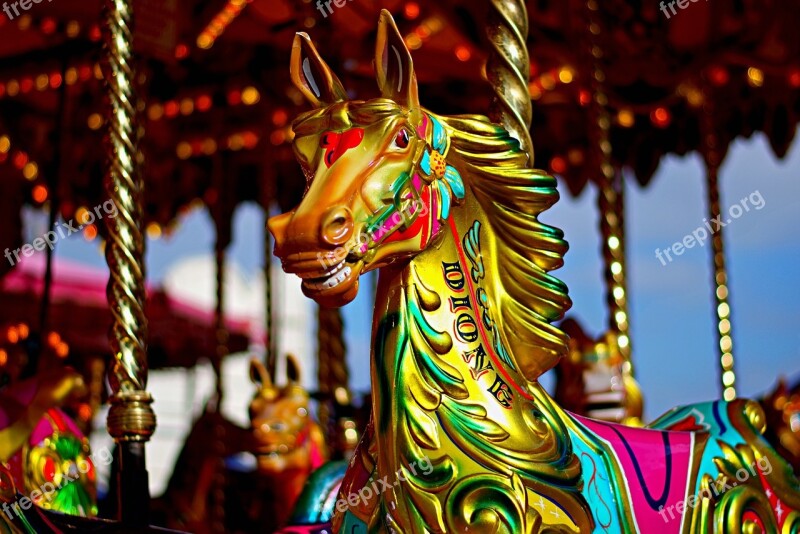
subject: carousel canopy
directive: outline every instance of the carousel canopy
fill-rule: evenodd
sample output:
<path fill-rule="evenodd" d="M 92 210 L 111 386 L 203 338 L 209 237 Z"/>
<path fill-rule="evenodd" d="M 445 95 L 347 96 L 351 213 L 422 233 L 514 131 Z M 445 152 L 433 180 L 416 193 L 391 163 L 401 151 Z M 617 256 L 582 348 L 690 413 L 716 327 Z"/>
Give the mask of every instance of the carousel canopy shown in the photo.
<path fill-rule="evenodd" d="M 484 73 L 487 47 L 478 21 L 485 19 L 486 2 L 426 1 L 349 2 L 330 11 L 310 1 L 246 0 L 142 0 L 137 3 L 136 45 L 140 55 L 141 130 L 144 136 L 145 217 L 149 235 L 159 235 L 185 209 L 202 202 L 210 207 L 225 241 L 234 207 L 244 200 L 290 205 L 298 199 L 304 183 L 291 154 L 291 118 L 304 108 L 301 96 L 290 84 L 286 62 L 294 33 L 300 27 L 312 34 L 354 98 L 377 96 L 371 62 L 375 23 L 381 6 L 392 10 L 411 50 L 425 50 L 415 56 L 416 68 L 428 107 L 443 114 L 488 110 L 490 91 Z M 611 2 L 590 25 L 583 0 L 529 2 L 531 78 L 537 165 L 561 176 L 575 195 L 597 174 L 593 153 L 595 130 L 588 110 L 594 47 L 604 50 L 601 62 L 611 118 L 612 159 L 643 184 L 648 184 L 664 155 L 703 149 L 700 123 L 705 102 L 714 103 L 713 126 L 723 153 L 735 138 L 764 131 L 776 155 L 784 156 L 792 140 L 800 114 L 800 38 L 794 27 L 800 16 L 800 1 L 698 2 L 675 15 L 660 10 L 656 2 Z M 4 202 L 2 247 L 20 247 L 20 205 L 41 206 L 57 199 L 57 210 L 65 220 L 86 216 L 82 210 L 102 203 L 104 101 L 101 68 L 101 1 L 53 2 L 0 18 L 4 37 L 0 45 L 0 199 Z M 90 224 L 81 230 L 90 240 L 103 232 L 102 225 Z"/>

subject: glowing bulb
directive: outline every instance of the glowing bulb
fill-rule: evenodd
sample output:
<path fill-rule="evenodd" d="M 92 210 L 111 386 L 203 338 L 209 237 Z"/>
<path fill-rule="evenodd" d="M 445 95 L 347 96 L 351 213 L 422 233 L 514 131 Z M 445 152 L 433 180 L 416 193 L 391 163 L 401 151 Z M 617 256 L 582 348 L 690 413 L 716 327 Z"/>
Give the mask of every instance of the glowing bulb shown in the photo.
<path fill-rule="evenodd" d="M 750 67 L 747 72 L 748 82 L 751 86 L 755 87 L 759 87 L 763 86 L 764 82 L 764 75 L 763 71 L 759 69 L 754 67 Z"/>
<path fill-rule="evenodd" d="M 253 105 L 257 103 L 260 99 L 260 95 L 258 91 L 255 87 L 249 86 L 242 91 L 241 96 L 241 101 L 246 105 Z"/>
<path fill-rule="evenodd" d="M 627 109 L 623 109 L 618 112 L 617 120 L 620 125 L 625 128 L 629 128 L 633 126 L 635 122 L 635 115 L 631 110 Z"/>
<path fill-rule="evenodd" d="M 38 173 L 38 168 L 37 164 L 33 162 L 29 162 L 23 167 L 22 172 L 24 177 L 28 180 L 33 180 L 37 177 Z"/>
<path fill-rule="evenodd" d="M 574 79 L 574 72 L 571 67 L 565 67 L 560 68 L 558 75 L 559 79 L 562 83 L 567 84 L 571 83 Z"/>

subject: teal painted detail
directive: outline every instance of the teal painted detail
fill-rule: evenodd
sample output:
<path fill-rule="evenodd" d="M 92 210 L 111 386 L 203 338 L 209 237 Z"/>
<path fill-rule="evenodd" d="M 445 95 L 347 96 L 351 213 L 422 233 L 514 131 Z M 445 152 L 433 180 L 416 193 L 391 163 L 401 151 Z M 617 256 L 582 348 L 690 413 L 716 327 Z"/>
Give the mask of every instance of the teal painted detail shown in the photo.
<path fill-rule="evenodd" d="M 694 417 L 697 424 L 711 435 L 704 449 L 700 462 L 695 489 L 695 495 L 700 493 L 703 475 L 707 474 L 715 480 L 720 471 L 714 462 L 714 458 L 724 458 L 725 455 L 719 444 L 720 439 L 724 440 L 725 444 L 733 448 L 746 442 L 742 435 L 737 431 L 731 422 L 728 413 L 729 404 L 724 401 L 711 401 L 674 408 L 653 422 L 649 427 L 659 429 L 666 429 L 690 417 Z"/>
<path fill-rule="evenodd" d="M 585 434 L 581 435 L 568 428 L 574 453 L 580 459 L 583 476 L 582 495 L 589 504 L 592 511 L 595 527 L 591 534 L 604 534 L 616 532 L 627 532 L 620 523 L 619 516 L 619 505 L 612 490 L 612 484 L 608 466 L 606 464 L 606 457 L 600 453 L 601 449 L 598 443 L 591 445 L 583 440 L 594 435 L 577 422 L 574 422 L 584 430 Z"/>
<path fill-rule="evenodd" d="M 348 510 L 345 515 L 339 532 L 350 534 L 367 534 L 368 530 L 367 525 Z"/>
<path fill-rule="evenodd" d="M 477 219 L 466 233 L 462 242 L 465 253 L 471 265 L 471 277 L 474 283 L 478 284 L 482 278 L 486 275 L 481 252 L 480 236 L 481 224 Z"/>
<path fill-rule="evenodd" d="M 446 186 L 440 181 L 436 181 L 440 194 L 440 209 L 439 220 L 446 220 L 449 216 L 451 204 L 451 198 Z"/>
<path fill-rule="evenodd" d="M 445 180 L 450 187 L 451 190 L 457 199 L 462 200 L 465 196 L 465 189 L 462 177 L 458 171 L 453 166 L 447 165 L 445 173 Z"/>
<path fill-rule="evenodd" d="M 347 461 L 333 461 L 325 464 L 313 472 L 307 481 L 293 511 L 289 524 L 294 525 L 308 525 L 328 522 L 332 520 L 335 509 L 338 491 L 348 465 Z"/>
<path fill-rule="evenodd" d="M 431 173 L 430 156 L 429 152 L 426 149 L 423 153 L 419 166 L 425 175 L 430 176 Z"/>
<path fill-rule="evenodd" d="M 465 198 L 465 188 L 463 180 L 457 169 L 451 165 L 446 165 L 443 179 L 436 181 L 438 193 L 440 199 L 438 216 L 439 220 L 446 220 L 449 216 L 451 207 L 454 200 L 461 200 Z M 432 173 L 430 151 L 435 150 L 444 157 L 449 147 L 449 141 L 446 130 L 436 118 L 428 115 L 432 125 L 431 144 L 423 152 L 419 164 L 419 170 L 432 180 L 431 173 Z"/>
<path fill-rule="evenodd" d="M 432 139 L 432 145 L 434 149 L 443 154 L 447 147 L 448 138 L 445 130 L 441 123 L 434 117 L 429 115 L 433 126 Z"/>

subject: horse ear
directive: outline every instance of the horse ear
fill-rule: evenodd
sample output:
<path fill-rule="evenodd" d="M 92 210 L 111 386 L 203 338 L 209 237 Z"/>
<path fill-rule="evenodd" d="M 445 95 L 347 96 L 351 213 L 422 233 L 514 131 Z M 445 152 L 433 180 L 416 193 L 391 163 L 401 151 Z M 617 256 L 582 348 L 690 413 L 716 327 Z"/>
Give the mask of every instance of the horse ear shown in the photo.
<path fill-rule="evenodd" d="M 289 352 L 286 356 L 286 367 L 287 379 L 289 383 L 300 384 L 300 367 L 295 356 Z"/>
<path fill-rule="evenodd" d="M 254 384 L 258 384 L 262 387 L 272 387 L 272 381 L 270 376 L 262 362 L 255 358 L 250 359 L 250 379 Z"/>
<path fill-rule="evenodd" d="M 292 49 L 290 65 L 290 75 L 293 83 L 314 107 L 322 107 L 348 99 L 345 91 L 340 81 L 327 64 L 320 56 L 310 38 L 305 32 L 298 32 L 295 36 Z"/>
<path fill-rule="evenodd" d="M 418 86 L 411 56 L 400 33 L 389 11 L 383 9 L 380 16 L 377 35 L 375 65 L 377 81 L 383 97 L 388 98 L 403 105 L 411 110 L 412 114 L 419 115 L 420 109 L 418 93 Z"/>

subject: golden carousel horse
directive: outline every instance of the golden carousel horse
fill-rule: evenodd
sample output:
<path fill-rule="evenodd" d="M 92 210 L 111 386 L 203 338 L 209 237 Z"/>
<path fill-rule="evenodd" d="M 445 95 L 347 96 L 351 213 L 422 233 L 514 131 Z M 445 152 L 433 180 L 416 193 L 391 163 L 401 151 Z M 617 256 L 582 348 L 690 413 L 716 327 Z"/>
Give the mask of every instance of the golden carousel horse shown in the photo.
<path fill-rule="evenodd" d="M 269 374 L 260 361 L 251 361 L 251 376 L 261 384 L 250 406 L 251 427 L 256 443 L 254 450 L 260 482 L 271 494 L 259 494 L 259 504 L 266 507 L 260 515 L 268 519 L 272 531 L 283 525 L 289 517 L 310 474 L 325 462 L 327 455 L 323 432 L 309 412 L 309 395 L 299 384 L 299 367 L 291 356 L 287 357 L 290 381 L 283 388 L 274 386 Z"/>
<path fill-rule="evenodd" d="M 293 357 L 289 356 L 287 362 L 289 381 L 284 387 L 275 386 L 262 363 L 254 359 L 250 362 L 251 380 L 258 387 L 249 406 L 250 428 L 243 428 L 228 420 L 219 411 L 207 408 L 194 424 L 179 456 L 165 493 L 153 504 L 159 524 L 196 533 L 211 532 L 210 495 L 221 469 L 225 469 L 225 483 L 224 492 L 226 528 L 272 532 L 285 523 L 310 473 L 324 463 L 326 456 L 322 431 L 309 414 L 309 396 L 299 385 L 299 371 Z M 225 460 L 244 453 L 252 455 L 256 458 L 255 469 L 244 471 L 226 468 Z M 212 445 L 219 441 L 223 446 L 221 451 Z"/>
<path fill-rule="evenodd" d="M 777 386 L 760 401 L 766 414 L 767 428 L 765 436 L 777 450 L 792 466 L 796 474 L 800 475 L 800 381 L 795 381 L 792 387 L 788 385 L 785 379 L 779 379 Z"/>
<path fill-rule="evenodd" d="M 556 383 L 554 398 L 561 407 L 570 412 L 596 419 L 642 427 L 643 401 L 639 385 L 627 370 L 617 342 L 617 334 L 609 332 L 597 339 L 591 339 L 576 320 L 567 317 L 559 326 L 569 336 L 568 353 L 555 367 Z"/>
<path fill-rule="evenodd" d="M 363 272 L 380 269 L 373 324 L 371 364 L 373 432 L 365 434 L 343 480 L 331 526 L 334 532 L 475 533 L 596 532 L 769 532 L 796 533 L 800 527 L 800 486 L 789 467 L 762 438 L 764 414 L 757 402 L 713 402 L 676 409 L 657 421 L 658 430 L 629 427 L 573 415 L 559 408 L 536 380 L 567 352 L 567 336 L 550 323 L 561 318 L 570 304 L 565 285 L 548 273 L 562 265 L 567 246 L 560 231 L 540 221 L 540 215 L 558 200 L 555 179 L 526 165 L 528 157 L 504 129 L 480 115 L 439 116 L 421 107 L 411 56 L 389 13 L 383 10 L 378 28 L 375 61 L 380 98 L 353 102 L 305 34 L 296 35 L 291 61 L 292 80 L 314 108 L 294 121 L 294 151 L 309 183 L 300 206 L 268 221 L 284 270 L 300 276 L 304 293 L 324 306 L 341 306 L 355 299 Z"/>
<path fill-rule="evenodd" d="M 34 340 L 26 324 L 13 324 L 0 329 L 3 341 L 0 345 L 0 405 L 0 471 L 4 480 L 0 485 L 0 500 L 2 507 L 0 514 L 0 532 L 24 528 L 34 513 L 32 506 L 78 516 L 91 517 L 97 515 L 95 462 L 111 463 L 110 451 L 104 449 L 92 455 L 88 440 L 77 424 L 61 407 L 72 397 L 86 388 L 82 378 L 75 370 L 63 365 L 52 344 Z M 32 343 L 40 357 L 35 362 L 30 360 L 31 348 L 28 343 Z M 63 356 L 68 348 L 55 333 L 51 333 L 63 347 L 58 352 Z M 31 376 L 33 366 L 40 370 Z"/>

